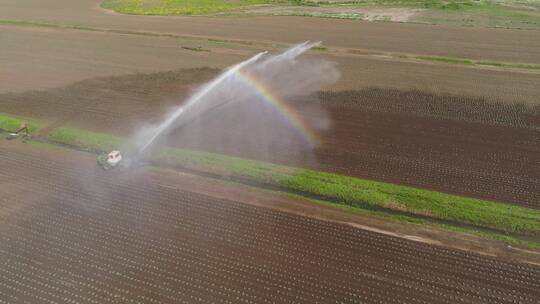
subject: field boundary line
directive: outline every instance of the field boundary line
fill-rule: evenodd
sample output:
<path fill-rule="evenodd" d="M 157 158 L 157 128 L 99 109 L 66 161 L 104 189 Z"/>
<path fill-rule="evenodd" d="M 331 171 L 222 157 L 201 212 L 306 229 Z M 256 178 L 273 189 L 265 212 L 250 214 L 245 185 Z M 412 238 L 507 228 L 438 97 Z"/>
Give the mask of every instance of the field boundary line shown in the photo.
<path fill-rule="evenodd" d="M 339 57 L 358 57 L 384 61 L 401 62 L 406 62 L 418 64 L 430 64 L 445 65 L 482 70 L 497 71 L 532 74 L 540 74 L 540 64 L 525 63 L 503 62 L 486 59 L 481 60 L 466 58 L 447 57 L 407 53 L 398 53 L 386 52 L 369 49 L 347 48 L 325 46 L 315 47 L 311 52 L 316 53 Z M 226 39 L 218 37 L 208 36 L 178 34 L 162 32 L 120 29 L 105 28 L 72 24 L 66 24 L 38 21 L 34 21 L 11 19 L 0 19 L 0 26 L 37 27 L 41 27 L 62 30 L 73 30 L 124 35 L 132 35 L 161 38 L 169 38 L 220 44 L 223 46 L 227 44 L 248 47 L 261 47 L 274 49 L 281 48 L 286 48 L 290 44 L 272 41 L 266 41 L 235 39 Z M 188 47 L 182 47 L 183 49 L 192 50 L 198 47 Z M 205 49 L 199 46 L 201 50 Z"/>

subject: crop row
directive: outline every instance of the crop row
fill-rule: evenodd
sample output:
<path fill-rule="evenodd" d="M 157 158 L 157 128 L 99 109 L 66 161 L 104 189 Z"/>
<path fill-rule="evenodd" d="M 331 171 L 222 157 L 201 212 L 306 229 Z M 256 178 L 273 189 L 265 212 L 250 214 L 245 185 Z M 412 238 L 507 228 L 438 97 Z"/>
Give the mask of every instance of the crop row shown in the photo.
<path fill-rule="evenodd" d="M 1 251 L 9 260 L 0 267 L 6 293 L 16 296 L 26 295 L 35 302 L 40 296 L 56 303 L 59 290 L 67 292 L 63 296 L 82 303 L 115 303 L 111 299 L 130 303 L 210 303 L 215 302 L 238 303 L 327 303 L 332 302 L 355 303 L 466 303 L 477 302 L 510 303 L 518 301 L 533 303 L 539 296 L 540 269 L 530 266 L 390 237 L 350 227 L 246 205 L 230 200 L 218 199 L 159 185 L 162 177 L 141 173 L 88 171 L 52 160 L 34 158 L 30 156 L 6 152 L 2 154 L 2 173 L 11 175 L 21 185 L 41 183 L 46 192 L 38 203 L 23 209 L 12 209 L 14 205 L 28 203 L 22 196 L 0 201 L 0 210 L 10 210 L 10 219 L 3 224 Z M 51 281 L 49 275 L 60 277 Z"/>
<path fill-rule="evenodd" d="M 318 94 L 322 104 L 328 107 L 340 109 L 345 112 L 352 109 L 359 110 L 414 115 L 444 119 L 464 121 L 538 129 L 540 126 L 537 118 L 540 117 L 540 108 L 526 104 L 503 101 L 495 98 L 443 95 L 423 92 L 418 90 L 405 90 L 374 88 L 368 88 L 363 90 L 353 91 L 343 91 L 337 92 L 325 91 Z"/>

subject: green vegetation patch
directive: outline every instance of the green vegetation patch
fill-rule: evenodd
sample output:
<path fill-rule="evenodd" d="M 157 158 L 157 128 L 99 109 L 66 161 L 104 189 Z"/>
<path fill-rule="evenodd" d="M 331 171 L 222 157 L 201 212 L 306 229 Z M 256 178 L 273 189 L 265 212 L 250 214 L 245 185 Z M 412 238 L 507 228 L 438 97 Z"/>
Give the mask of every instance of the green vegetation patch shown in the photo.
<path fill-rule="evenodd" d="M 0 129 L 2 129 L 8 131 L 13 132 L 20 128 L 23 124 L 26 124 L 29 130 L 29 132 L 33 132 L 37 130 L 40 126 L 39 122 L 35 120 L 19 118 L 14 116 L 8 115 L 10 116 L 0 113 Z"/>
<path fill-rule="evenodd" d="M 58 128 L 48 132 L 47 139 L 56 143 L 75 147 L 82 150 L 97 153 L 109 151 L 118 149 L 123 146 L 125 141 L 122 138 L 107 134 L 97 133 L 79 129 L 69 128 Z"/>
<path fill-rule="evenodd" d="M 328 173 L 277 165 L 204 152 L 198 152 L 168 148 L 163 151 L 156 161 L 161 164 L 185 168 L 192 170 L 224 175 L 235 179 L 270 185 L 298 193 L 315 195 L 324 199 L 338 202 L 355 208 L 392 211 L 425 219 L 432 219 L 444 221 L 458 225 L 462 224 L 488 228 L 504 232 L 534 235 L 540 235 L 540 211 L 501 203 L 463 197 L 425 190 Z"/>
<path fill-rule="evenodd" d="M 222 1 L 214 0 L 104 0 L 101 5 L 104 8 L 113 10 L 120 13 L 146 15 L 205 15 L 220 14 L 257 13 L 273 15 L 287 15 L 313 17 L 350 19 L 362 19 L 366 16 L 357 9 L 373 9 L 400 8 L 419 11 L 410 21 L 434 24 L 448 24 L 469 26 L 490 27 L 521 28 L 536 29 L 540 28 L 540 5 L 538 1 L 498 0 L 378 0 L 344 1 L 292 0 L 226 0 Z M 295 7 L 290 11 L 252 10 L 259 7 L 285 7 L 287 6 Z M 389 15 L 386 20 L 392 20 Z"/>
<path fill-rule="evenodd" d="M 323 52 L 328 51 L 328 48 L 324 46 L 314 46 L 316 47 L 312 47 L 312 50 L 316 51 L 320 51 Z"/>
<path fill-rule="evenodd" d="M 477 61 L 479 62 L 475 62 L 475 64 L 480 65 L 494 66 L 496 67 L 509 68 L 530 69 L 540 69 L 540 65 L 538 64 L 529 64 L 509 63 L 494 62 L 488 61 Z"/>
<path fill-rule="evenodd" d="M 540 65 L 538 64 L 511 63 L 498 62 L 490 61 L 477 61 L 468 59 L 460 58 L 443 57 L 429 56 L 418 56 L 413 58 L 418 60 L 438 62 L 450 64 L 470 65 L 491 66 L 503 68 L 507 68 L 528 69 L 536 70 L 540 69 Z M 407 58 L 407 56 L 404 57 Z"/>
<path fill-rule="evenodd" d="M 367 0 L 363 1 L 352 1 L 346 3 L 356 5 L 383 6 L 388 7 L 404 7 L 413 8 L 436 9 L 457 10 L 461 10 L 477 6 L 485 5 L 487 1 L 481 0 Z M 333 3 L 330 2 L 320 2 L 328 5 Z"/>
<path fill-rule="evenodd" d="M 154 15 L 203 15 L 220 13 L 236 11 L 240 11 L 246 8 L 261 5 L 283 5 L 300 4 L 302 0 L 226 0 L 222 1 L 214 0 L 104 0 L 101 5 L 104 8 L 127 14 Z"/>
<path fill-rule="evenodd" d="M 438 8 L 425 11 L 413 19 L 416 21 L 437 24 L 448 24 L 481 27 L 523 28 L 524 29 L 536 29 L 540 28 L 540 2 L 536 1 L 532 1 L 526 2 L 514 0 L 484 0 L 480 1 L 468 1 L 463 3 L 451 1 Z"/>
<path fill-rule="evenodd" d="M 101 153 L 122 148 L 131 149 L 131 147 L 124 138 L 108 134 L 93 132 L 81 129 L 63 127 L 52 129 L 46 136 L 46 140 L 63 146 L 67 146 L 81 150 L 96 153 Z M 36 131 L 43 129 L 46 124 L 37 120 L 0 113 L 0 131 L 14 132 L 24 124 L 26 124 L 31 135 L 35 135 Z"/>
<path fill-rule="evenodd" d="M 527 249 L 538 250 L 540 249 L 540 240 L 534 240 L 514 235 L 510 235 L 498 232 L 490 232 L 463 227 L 452 226 L 447 224 L 440 223 L 417 218 L 413 216 L 392 214 L 382 211 L 378 211 L 358 208 L 347 205 L 339 204 L 333 202 L 314 199 L 307 199 L 312 203 L 345 210 L 351 213 L 355 213 L 374 217 L 402 222 L 419 225 L 426 225 L 436 227 L 440 229 L 460 233 L 464 233 L 476 235 L 483 238 L 503 242 L 510 245 Z M 290 197 L 295 198 L 300 198 L 305 200 L 306 198 L 295 194 L 289 194 Z"/>
<path fill-rule="evenodd" d="M 456 64 L 472 65 L 473 61 L 467 59 L 455 58 L 443 57 L 423 56 L 417 56 L 416 59 L 428 61 L 443 62 L 443 63 Z"/>
<path fill-rule="evenodd" d="M 222 1 L 214 0 L 104 0 L 101 5 L 104 8 L 127 14 L 154 15 L 203 15 L 232 12 L 237 12 L 257 6 L 305 6 L 312 7 L 316 6 L 335 7 L 398 7 L 450 10 L 457 11 L 479 6 L 484 6 L 487 2 L 483 0 L 376 0 L 354 1 L 338 1 L 296 0 L 226 0 Z M 315 12 L 309 12 L 298 12 L 299 15 L 312 16 L 321 16 L 326 17 L 331 16 L 322 13 L 319 15 Z M 357 14 L 349 17 L 345 11 L 342 15 L 336 15 L 342 18 L 358 18 Z"/>
<path fill-rule="evenodd" d="M 407 213 L 458 223 L 464 223 L 512 232 L 524 233 L 530 231 L 537 235 L 540 231 L 540 212 L 505 204 L 463 197 L 391 184 L 308 170 L 303 170 L 287 177 L 279 182 L 284 186 L 304 192 L 313 193 L 326 197 L 336 198 L 352 206 L 367 207 L 375 206 L 393 210 L 403 211 Z"/>
<path fill-rule="evenodd" d="M 201 46 L 195 47 L 186 46 L 182 46 L 182 48 L 188 50 L 198 52 L 210 52 L 210 50 L 208 49 L 202 48 Z"/>
<path fill-rule="evenodd" d="M 355 210 L 368 210 L 388 214 L 393 217 L 403 217 L 410 221 L 426 222 L 493 233 L 505 233 L 528 236 L 540 236 L 540 210 L 527 208 L 491 201 L 469 198 L 437 192 L 334 174 L 274 164 L 211 153 L 171 148 L 166 147 L 150 161 L 160 166 L 167 166 L 185 169 L 203 174 L 216 176 L 250 184 L 277 189 L 339 204 Z M 52 142 L 96 153 L 111 151 L 122 147 L 129 150 L 129 145 L 124 138 L 106 134 L 71 128 L 58 128 L 49 132 L 46 139 Z M 7 129 L 21 124 L 25 120 L 5 115 L 0 115 L 0 127 Z"/>

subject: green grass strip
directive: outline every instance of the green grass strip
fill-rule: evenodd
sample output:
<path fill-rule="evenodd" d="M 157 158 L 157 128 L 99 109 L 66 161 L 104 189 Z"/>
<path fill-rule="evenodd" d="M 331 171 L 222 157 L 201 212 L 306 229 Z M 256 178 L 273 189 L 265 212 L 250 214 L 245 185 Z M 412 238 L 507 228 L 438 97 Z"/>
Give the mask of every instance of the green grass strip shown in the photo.
<path fill-rule="evenodd" d="M 540 235 L 540 211 L 502 203 L 463 197 L 409 187 L 310 170 L 290 167 L 249 160 L 203 152 L 173 149 L 165 149 L 159 157 L 159 162 L 171 166 L 178 166 L 189 169 L 216 173 L 253 181 L 277 186 L 297 192 L 313 194 L 325 198 L 338 201 L 357 208 L 369 208 L 384 209 L 402 212 L 407 214 L 447 221 L 495 229 L 501 231 L 525 234 Z"/>
<path fill-rule="evenodd" d="M 417 56 L 416 59 L 428 61 L 442 62 L 444 63 L 455 64 L 472 65 L 473 61 L 466 59 L 456 58 L 442 57 L 422 56 Z"/>
<path fill-rule="evenodd" d="M 47 139 L 54 142 L 75 147 L 82 150 L 97 153 L 115 150 L 123 146 L 124 140 L 118 137 L 109 134 L 97 133 L 79 129 L 69 128 L 58 128 L 48 132 Z"/>
<path fill-rule="evenodd" d="M 113 10 L 117 12 L 127 14 L 150 15 L 203 15 L 238 11 L 255 6 L 266 5 L 301 5 L 303 0 L 242 0 L 230 1 L 208 0 L 178 0 L 156 1 L 134 0 L 104 0 L 101 5 L 104 8 Z"/>
<path fill-rule="evenodd" d="M 494 62 L 488 61 L 478 61 L 474 63 L 478 65 L 496 66 L 494 67 L 510 68 L 531 69 L 540 69 L 540 65 L 538 64 L 529 64 L 509 63 Z"/>
<path fill-rule="evenodd" d="M 308 194 L 356 208 L 392 212 L 422 219 L 440 220 L 450 225 L 472 225 L 476 228 L 485 228 L 507 233 L 534 236 L 540 236 L 540 210 L 526 208 L 508 204 L 453 195 L 443 193 L 340 175 L 274 164 L 211 153 L 169 148 L 164 148 L 152 161 L 159 165 L 178 167 L 203 173 L 229 177 L 234 180 L 247 181 L 251 183 L 268 185 L 295 193 Z M 127 141 L 121 137 L 72 128 L 58 128 L 49 132 L 47 139 L 59 144 L 73 146 L 83 150 L 99 153 L 113 150 L 128 146 Z M 10 127 L 21 125 L 22 119 L 0 115 L 0 126 Z"/>
<path fill-rule="evenodd" d="M 393 7 L 430 9 L 435 10 L 458 11 L 469 10 L 473 8 L 481 8 L 490 7 L 487 2 L 474 0 L 375 0 L 353 1 L 329 1 L 307 0 L 240 0 L 230 1 L 208 0 L 163 0 L 159 1 L 153 0 L 104 0 L 101 4 L 102 8 L 110 9 L 120 13 L 128 14 L 149 15 L 201 15 L 221 13 L 242 12 L 247 9 L 259 6 L 277 6 L 281 7 L 288 6 L 321 7 L 339 8 L 344 7 L 353 8 L 372 7 L 384 8 Z M 300 10 L 296 14 L 308 16 L 319 16 L 326 17 L 332 14 L 320 13 Z M 344 12 L 340 15 L 345 15 L 348 13 Z"/>
<path fill-rule="evenodd" d="M 33 132 L 38 129 L 40 123 L 35 120 L 24 119 L 14 116 L 10 116 L 0 113 L 0 129 L 2 129 L 10 132 L 14 132 L 18 129 L 25 123 L 27 126 L 30 132 Z"/>
<path fill-rule="evenodd" d="M 536 70 L 540 69 L 540 65 L 536 64 L 511 63 L 507 63 L 490 61 L 476 61 L 468 59 L 460 58 L 443 57 L 425 56 L 418 56 L 413 58 L 418 60 L 438 62 L 450 64 L 470 65 L 491 66 L 503 68 L 508 68 L 529 69 Z"/>
<path fill-rule="evenodd" d="M 534 250 L 540 250 L 540 240 L 536 240 L 524 239 L 518 236 L 494 232 L 490 232 L 468 228 L 452 226 L 451 225 L 435 222 L 428 221 L 411 216 L 405 215 L 398 215 L 392 214 L 382 211 L 378 211 L 363 209 L 359 208 L 327 201 L 306 198 L 295 194 L 289 194 L 290 198 L 295 198 L 307 200 L 315 204 L 346 210 L 348 212 L 384 219 L 419 225 L 426 225 L 438 228 L 444 230 L 459 233 L 463 233 L 472 234 L 487 239 L 504 242 L 505 243 L 512 246 Z"/>

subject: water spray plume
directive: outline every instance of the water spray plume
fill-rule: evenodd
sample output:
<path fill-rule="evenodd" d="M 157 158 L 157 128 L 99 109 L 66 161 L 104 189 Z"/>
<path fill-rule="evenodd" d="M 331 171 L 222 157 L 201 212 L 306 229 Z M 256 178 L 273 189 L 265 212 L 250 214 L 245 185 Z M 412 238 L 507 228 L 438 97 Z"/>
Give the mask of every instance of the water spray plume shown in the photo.
<path fill-rule="evenodd" d="M 322 86 L 333 83 L 338 79 L 339 75 L 333 64 L 323 60 L 311 61 L 296 58 L 306 51 L 321 44 L 319 42 L 307 42 L 296 45 L 281 53 L 273 56 L 268 56 L 266 52 L 262 52 L 240 63 L 233 66 L 199 89 L 181 106 L 175 109 L 159 125 L 141 131 L 138 138 L 139 153 L 142 154 L 169 130 L 184 127 L 203 116 L 213 113 L 227 105 L 245 102 L 249 104 L 259 100 L 265 105 L 270 106 L 275 112 L 279 113 L 286 122 L 304 138 L 312 144 L 316 144 L 318 138 L 301 116 L 286 101 L 287 97 L 312 94 Z"/>
<path fill-rule="evenodd" d="M 166 120 L 160 125 L 152 136 L 144 146 L 140 149 L 140 153 L 143 153 L 151 144 L 181 116 L 184 111 L 184 109 L 197 102 L 201 99 L 207 94 L 214 88 L 236 72 L 244 66 L 249 64 L 257 60 L 266 53 L 266 51 L 257 54 L 249 59 L 234 66 L 226 71 L 202 88 L 189 99 L 184 106 L 180 107 Z"/>
<path fill-rule="evenodd" d="M 316 42 L 311 42 L 308 41 L 301 43 L 292 47 L 286 51 L 270 58 L 261 64 L 263 65 L 279 61 L 280 60 L 292 59 L 300 55 L 306 51 L 312 48 L 320 45 L 321 43 L 320 41 Z"/>

